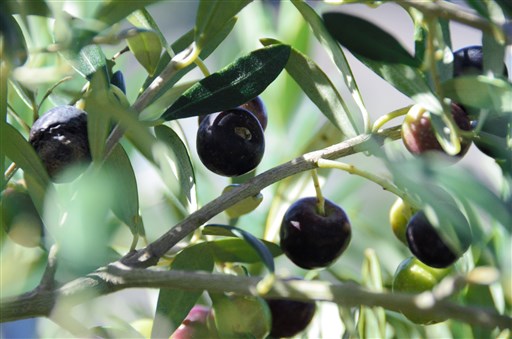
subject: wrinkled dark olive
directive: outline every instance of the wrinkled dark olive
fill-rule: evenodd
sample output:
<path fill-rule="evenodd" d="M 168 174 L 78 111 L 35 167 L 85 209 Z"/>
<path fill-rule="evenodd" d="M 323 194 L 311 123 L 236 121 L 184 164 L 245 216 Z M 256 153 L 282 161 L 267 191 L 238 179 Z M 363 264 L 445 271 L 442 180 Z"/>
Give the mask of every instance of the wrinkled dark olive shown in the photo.
<path fill-rule="evenodd" d="M 317 205 L 317 201 L 316 197 L 307 197 L 299 200 L 292 204 L 286 212 L 283 218 L 280 230 L 280 245 L 283 251 L 290 260 L 300 267 L 307 269 L 326 267 L 332 263 L 345 251 L 351 239 L 351 226 L 347 216 L 343 209 L 329 200 L 325 200 L 325 215 L 318 214 Z"/>
<path fill-rule="evenodd" d="M 264 153 L 265 145 L 263 130 L 259 122 L 253 114 L 244 109 L 236 108 L 228 111 L 207 115 L 200 125 L 197 134 L 196 143 L 198 155 L 201 161 L 208 169 L 217 174 L 228 177 L 239 176 L 255 169 L 262 159 Z"/>
<path fill-rule="evenodd" d="M 41 159 L 51 179 L 55 182 L 67 182 L 75 179 L 78 173 L 70 174 L 62 175 L 71 166 L 82 164 L 88 164 L 91 160 L 87 130 L 87 113 L 73 106 L 59 106 L 50 110 L 40 117 L 33 125 L 31 129 L 29 141 L 34 148 Z"/>

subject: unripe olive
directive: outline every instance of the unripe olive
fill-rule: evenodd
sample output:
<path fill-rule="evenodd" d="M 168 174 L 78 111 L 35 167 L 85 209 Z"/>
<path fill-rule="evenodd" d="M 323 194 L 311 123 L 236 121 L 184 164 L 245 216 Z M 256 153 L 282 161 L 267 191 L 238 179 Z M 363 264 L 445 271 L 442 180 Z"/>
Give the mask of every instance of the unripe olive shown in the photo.
<path fill-rule="evenodd" d="M 397 268 L 394 274 L 392 288 L 393 292 L 408 293 L 420 293 L 432 290 L 443 278 L 449 274 L 450 269 L 438 269 L 427 266 L 414 257 L 409 257 L 402 262 Z M 403 311 L 402 313 L 411 321 L 418 324 L 432 324 L 446 320 L 438 317 L 429 317 L 417 312 L 409 312 Z"/>
<path fill-rule="evenodd" d="M 29 194 L 25 188 L 19 184 L 15 186 L 6 188 L 1 194 L 0 207 L 0 220 L 3 228 L 11 240 L 20 245 L 27 247 L 36 247 L 40 245 L 44 232 L 44 225 Z"/>
<path fill-rule="evenodd" d="M 390 210 L 389 215 L 389 219 L 392 230 L 397 239 L 406 245 L 407 245 L 406 234 L 406 228 L 410 218 L 414 215 L 412 207 L 408 203 L 404 202 L 401 198 L 397 198 L 393 204 Z"/>
<path fill-rule="evenodd" d="M 68 182 L 74 180 L 79 173 L 74 172 L 71 174 L 66 170 L 73 166 L 84 164 L 88 164 L 91 160 L 87 130 L 87 113 L 73 106 L 58 106 L 50 110 L 40 117 L 32 126 L 30 133 L 29 141 L 34 148 L 41 159 L 51 179 L 55 182 Z"/>

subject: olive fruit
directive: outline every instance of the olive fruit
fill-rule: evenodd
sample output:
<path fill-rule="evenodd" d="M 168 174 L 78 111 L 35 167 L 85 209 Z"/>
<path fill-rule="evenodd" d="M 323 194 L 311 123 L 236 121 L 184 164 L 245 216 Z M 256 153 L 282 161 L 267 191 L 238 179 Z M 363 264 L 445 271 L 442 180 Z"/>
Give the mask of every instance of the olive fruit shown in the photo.
<path fill-rule="evenodd" d="M 266 108 L 262 100 L 258 95 L 257 97 L 256 97 L 240 106 L 240 108 L 241 108 L 245 109 L 254 114 L 260 123 L 263 130 L 265 131 L 268 121 L 268 117 L 267 113 Z"/>
<path fill-rule="evenodd" d="M 245 109 L 237 108 L 225 111 L 208 115 L 201 123 L 197 132 L 196 145 L 198 155 L 201 161 L 208 169 L 217 174 L 228 177 L 239 176 L 255 169 L 262 159 L 265 148 L 265 143 L 263 130 L 260 124 L 254 115 Z"/>
<path fill-rule="evenodd" d="M 414 257 L 409 257 L 399 264 L 396 270 L 393 278 L 392 287 L 393 292 L 406 293 L 421 293 L 427 291 L 431 291 L 445 276 L 449 274 L 450 269 L 438 269 L 427 266 Z M 417 324 L 433 324 L 444 320 L 445 319 L 428 317 L 418 312 L 402 312 L 408 319 Z"/>
<path fill-rule="evenodd" d="M 419 106 L 415 105 L 409 111 L 406 116 L 402 125 L 401 133 L 403 142 L 406 148 L 413 154 L 418 155 L 433 151 L 445 152 L 436 137 L 431 122 L 430 113 Z M 465 111 L 458 104 L 451 104 L 451 112 L 455 122 L 461 130 L 468 131 L 471 129 L 471 123 Z M 459 152 L 456 156 L 460 158 L 466 153 L 471 145 L 471 141 L 465 138 L 461 138 L 461 148 Z"/>
<path fill-rule="evenodd" d="M 124 77 L 121 71 L 118 70 L 112 74 L 110 81 L 111 84 L 117 87 L 125 94 L 126 94 L 126 87 L 124 79 Z"/>
<path fill-rule="evenodd" d="M 72 175 L 68 172 L 64 175 L 65 170 L 74 165 L 87 164 L 91 161 L 91 155 L 88 141 L 87 126 L 87 113 L 73 106 L 64 105 L 51 109 L 35 121 L 30 131 L 29 141 L 34 148 L 41 159 L 51 179 L 55 182 L 68 182 L 74 180 L 78 174 L 74 171 Z"/>
<path fill-rule="evenodd" d="M 351 226 L 347 216 L 343 209 L 327 199 L 325 201 L 325 212 L 323 216 L 317 209 L 317 197 L 307 197 L 299 200 L 292 204 L 286 212 L 281 223 L 280 234 L 280 246 L 288 258 L 298 266 L 307 269 L 326 267 L 336 260 L 344 251 L 348 246 L 351 239 Z"/>
<path fill-rule="evenodd" d="M 453 68 L 453 76 L 458 77 L 464 75 L 477 75 L 483 73 L 483 53 L 482 46 L 468 46 L 458 50 L 453 53 L 454 57 Z M 502 73 L 507 78 L 508 73 L 505 65 Z"/>
<path fill-rule="evenodd" d="M 209 338 L 216 337 L 215 332 L 210 330 L 207 324 L 208 323 L 208 319 L 211 315 L 211 308 L 203 305 L 195 305 L 190 311 L 182 323 L 175 331 L 170 337 L 170 339 L 182 339 L 205 338 Z"/>
<path fill-rule="evenodd" d="M 316 305 L 314 302 L 308 302 L 280 299 L 265 299 L 268 305 L 271 313 L 272 323 L 269 337 L 273 338 L 292 337 L 305 330 L 315 315 Z"/>
<path fill-rule="evenodd" d="M 401 198 L 397 198 L 393 204 L 390 210 L 389 215 L 389 219 L 392 230 L 394 234 L 402 243 L 407 244 L 406 235 L 406 228 L 409 220 L 413 214 L 413 210 L 411 206 L 406 202 L 404 202 Z"/>
<path fill-rule="evenodd" d="M 419 211 L 411 218 L 407 226 L 406 233 L 406 237 L 408 246 L 413 255 L 426 265 L 437 268 L 445 268 L 453 264 L 469 247 L 470 241 L 465 241 L 467 238 L 465 234 L 461 236 L 461 253 L 456 253 L 441 237 L 432 225 L 423 211 Z"/>
<path fill-rule="evenodd" d="M 40 246 L 44 231 L 44 226 L 33 202 L 26 189 L 20 185 L 6 188 L 1 194 L 0 205 L 0 220 L 2 227 L 13 242 L 26 247 L 35 247 Z"/>
<path fill-rule="evenodd" d="M 268 122 L 268 117 L 266 108 L 261 98 L 258 96 L 237 107 L 240 108 L 245 109 L 253 114 L 259 121 L 264 132 Z M 199 125 L 205 119 L 207 115 L 199 115 L 198 119 Z"/>

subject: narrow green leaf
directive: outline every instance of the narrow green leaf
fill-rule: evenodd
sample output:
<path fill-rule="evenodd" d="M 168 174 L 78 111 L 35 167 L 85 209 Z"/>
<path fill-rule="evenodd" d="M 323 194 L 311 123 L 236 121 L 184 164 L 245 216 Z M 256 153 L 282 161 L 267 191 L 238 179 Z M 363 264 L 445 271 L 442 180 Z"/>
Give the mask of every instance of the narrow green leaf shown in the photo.
<path fill-rule="evenodd" d="M 195 28 L 195 41 L 198 48 L 201 50 L 208 40 L 219 31 L 221 31 L 226 23 L 230 20 L 248 4 L 253 0 L 226 1 L 220 0 L 201 0 L 197 12 Z"/>
<path fill-rule="evenodd" d="M 456 128 L 448 118 L 448 114 L 451 114 L 451 112 L 447 112 L 446 114 L 431 114 L 431 124 L 436 134 L 436 138 L 446 153 L 450 155 L 455 155 L 459 153 L 461 149 L 461 145 L 458 133 Z"/>
<path fill-rule="evenodd" d="M 185 318 L 189 312 L 196 303 L 203 291 L 198 290 L 192 291 L 188 291 L 177 289 L 161 289 L 159 293 L 156 312 L 156 316 L 153 324 L 151 338 L 158 338 L 169 337 Z M 175 258 L 170 268 L 174 270 L 201 271 L 212 272 L 214 265 L 213 257 L 210 253 L 209 244 L 205 242 L 190 246 L 181 251 Z"/>
<path fill-rule="evenodd" d="M 225 234 L 231 234 L 244 240 L 256 251 L 261 260 L 271 273 L 274 273 L 275 269 L 274 263 L 273 256 L 271 252 L 267 246 L 259 239 L 254 236 L 250 233 L 243 230 L 239 228 L 227 225 L 211 224 L 213 225 L 206 225 L 203 230 L 203 234 L 207 228 L 209 231 L 213 231 L 218 230 L 223 228 L 229 232 Z"/>
<path fill-rule="evenodd" d="M 98 71 L 101 70 L 104 74 L 108 74 L 106 58 L 102 50 L 99 46 L 95 45 L 88 45 L 83 47 L 80 51 L 78 55 L 72 64 L 73 68 L 86 79 L 91 80 L 92 76 Z"/>
<path fill-rule="evenodd" d="M 127 17 L 133 12 L 140 9 L 148 6 L 161 0 L 137 0 L 133 1 L 115 0 L 111 0 L 107 2 L 102 2 L 96 10 L 94 17 L 105 24 L 105 27 L 108 27 Z"/>
<path fill-rule="evenodd" d="M 339 44 L 332 37 L 327 30 L 321 18 L 306 2 L 299 0 L 292 0 L 292 4 L 296 7 L 310 26 L 313 33 L 317 39 L 323 46 L 340 71 L 344 81 L 352 96 L 363 116 L 368 114 L 354 76 L 343 51 Z"/>
<path fill-rule="evenodd" d="M 105 161 L 104 166 L 110 179 L 109 179 L 115 189 L 114 194 L 115 197 L 113 201 L 112 208 L 113 214 L 129 227 L 133 235 L 140 235 L 144 234 L 142 222 L 139 212 L 139 198 L 136 177 L 128 155 L 122 146 L 118 144 L 113 150 L 109 156 Z"/>
<path fill-rule="evenodd" d="M 210 242 L 211 251 L 217 261 L 224 262 L 251 263 L 257 263 L 261 261 L 261 257 L 248 242 L 242 239 L 230 238 L 232 239 L 220 239 Z M 267 241 L 261 240 L 273 257 L 276 257 L 282 254 L 280 247 L 276 244 Z"/>
<path fill-rule="evenodd" d="M 231 64 L 217 72 L 201 80 L 184 93 L 162 116 L 165 120 L 171 120 L 211 113 L 239 106 L 257 96 L 278 76 L 287 63 L 291 48 L 285 45 L 275 45 L 256 50 L 247 55 L 241 57 Z"/>
<path fill-rule="evenodd" d="M 159 35 L 155 32 L 151 30 L 144 31 L 140 31 L 136 34 L 126 38 L 127 44 L 137 60 L 146 70 L 148 74 L 153 75 L 159 63 L 162 46 Z"/>
<path fill-rule="evenodd" d="M 305 55 L 291 47 L 291 53 L 285 68 L 310 99 L 331 122 L 342 131 L 344 135 L 348 138 L 356 136 L 359 128 L 351 115 L 342 98 L 326 74 L 317 66 L 315 62 Z M 279 44 L 279 41 L 272 39 L 261 39 L 262 45 L 270 45 Z"/>
<path fill-rule="evenodd" d="M 475 76 L 462 76 L 448 81 L 443 84 L 443 92 L 445 96 L 460 104 L 478 108 L 493 110 L 499 112 L 512 112 L 512 84 L 504 80 L 495 78 L 491 78 L 480 75 Z"/>
<path fill-rule="evenodd" d="M 418 62 L 394 37 L 377 26 L 363 19 L 344 13 L 329 12 L 323 14 L 323 18 L 325 26 L 335 39 L 354 54 L 362 56 L 372 60 L 387 63 L 395 63 L 407 65 L 413 67 L 419 66 Z"/>
<path fill-rule="evenodd" d="M 25 172 L 25 174 L 31 177 L 32 181 L 37 187 L 41 188 L 43 193 L 50 184 L 50 179 L 39 157 L 34 149 L 14 127 L 6 123 L 0 123 L 0 153 L 4 155 L 12 161 Z M 44 194 L 38 194 L 38 199 L 35 199 L 34 203 L 40 213 L 43 212 Z"/>
<path fill-rule="evenodd" d="M 162 173 L 162 177 L 171 191 L 174 191 L 175 195 L 179 198 L 183 205 L 191 209 L 195 209 L 196 200 L 195 191 L 195 178 L 194 171 L 187 147 L 182 140 L 174 130 L 164 125 L 155 126 L 155 132 L 157 139 L 161 141 L 167 146 L 165 154 L 161 155 L 166 159 L 160 159 L 159 166 Z M 179 185 L 176 193 L 175 185 L 175 181 L 170 179 L 174 177 L 177 181 Z"/>
<path fill-rule="evenodd" d="M 19 14 L 22 16 L 26 16 L 31 15 L 38 16 L 49 17 L 53 14 L 50 9 L 44 0 L 20 0 L 16 1 L 11 1 L 7 2 L 9 5 L 11 14 Z"/>
<path fill-rule="evenodd" d="M 429 86 L 423 74 L 418 69 L 402 64 L 388 64 L 370 60 L 359 56 L 359 60 L 381 77 L 401 92 L 423 106 L 428 111 L 440 114 L 443 110 L 440 101 Z"/>
<path fill-rule="evenodd" d="M 2 38 L 2 45 L 3 43 L 2 51 L 4 55 L 3 58 L 5 58 L 14 66 L 22 66 L 26 61 L 28 56 L 27 51 L 27 47 L 23 33 L 19 25 L 12 15 L 9 12 L 7 3 L 3 2 L 0 5 L 0 35 Z"/>
<path fill-rule="evenodd" d="M 127 19 L 129 22 L 138 27 L 141 27 L 152 30 L 157 34 L 160 40 L 161 44 L 167 51 L 168 55 L 174 55 L 165 37 L 161 31 L 159 27 L 149 12 L 144 7 L 132 13 Z"/>
<path fill-rule="evenodd" d="M 234 27 L 236 22 L 236 18 L 233 18 L 225 24 L 221 31 L 216 32 L 208 41 L 206 41 L 204 46 L 201 50 L 199 57 L 204 61 L 220 44 L 227 37 Z M 157 99 L 167 91 L 171 89 L 180 79 L 197 65 L 194 63 L 187 67 L 176 72 L 173 77 L 168 80 L 161 88 L 155 99 Z M 144 91 L 164 69 L 172 59 L 169 53 L 163 53 L 161 57 L 154 76 L 148 76 L 145 81 L 141 89 L 140 94 Z M 193 42 L 194 36 L 193 30 L 186 33 L 175 42 L 171 47 L 173 51 L 180 52 L 187 48 Z"/>

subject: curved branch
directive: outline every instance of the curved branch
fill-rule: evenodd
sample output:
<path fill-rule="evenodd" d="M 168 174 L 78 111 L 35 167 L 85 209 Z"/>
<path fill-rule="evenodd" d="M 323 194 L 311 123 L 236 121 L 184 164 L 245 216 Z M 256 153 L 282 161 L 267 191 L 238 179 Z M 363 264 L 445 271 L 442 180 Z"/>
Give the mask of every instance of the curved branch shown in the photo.
<path fill-rule="evenodd" d="M 256 288 L 262 277 L 251 277 L 183 271 L 160 271 L 144 269 L 133 269 L 118 263 L 113 264 L 86 277 L 77 279 L 51 292 L 34 293 L 7 300 L 1 304 L 0 321 L 6 321 L 37 316 L 49 316 L 55 299 L 70 306 L 88 301 L 93 296 L 103 295 L 128 288 L 175 288 L 187 290 L 205 290 L 211 292 L 231 292 L 241 295 L 257 295 Z M 323 281 L 286 280 L 278 279 L 265 297 L 272 298 L 276 297 L 295 300 L 313 300 L 333 302 L 349 307 L 362 305 L 383 307 L 389 310 L 409 312 L 421 312 L 424 316 L 436 318 L 443 317 L 489 328 L 512 329 L 512 318 L 499 314 L 492 310 L 470 306 L 464 306 L 445 300 L 436 299 L 432 293 L 425 293 L 418 295 L 373 292 L 353 283 L 332 283 Z M 426 298 L 429 302 L 425 303 Z"/>

